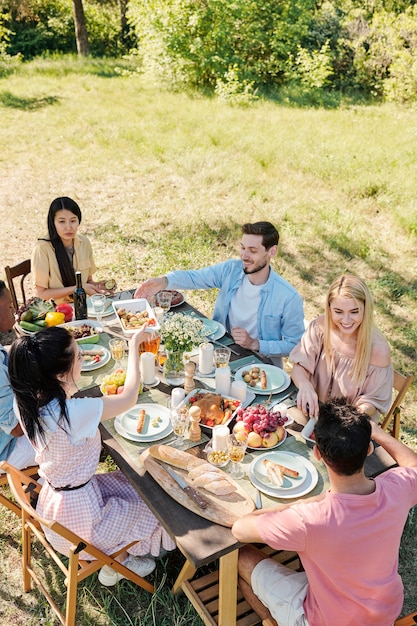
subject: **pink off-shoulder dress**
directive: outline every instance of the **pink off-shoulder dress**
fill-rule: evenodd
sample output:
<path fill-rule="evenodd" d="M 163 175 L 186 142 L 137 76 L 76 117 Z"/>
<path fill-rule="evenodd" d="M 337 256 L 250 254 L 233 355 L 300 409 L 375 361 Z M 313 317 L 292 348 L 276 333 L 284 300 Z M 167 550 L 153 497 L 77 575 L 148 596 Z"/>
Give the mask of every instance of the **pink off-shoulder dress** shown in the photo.
<path fill-rule="evenodd" d="M 383 367 L 369 365 L 364 382 L 359 388 L 353 381 L 350 373 L 353 366 L 353 359 L 339 352 L 334 352 L 334 369 L 333 376 L 329 376 L 323 348 L 324 334 L 317 321 L 313 320 L 308 327 L 299 344 L 290 352 L 289 359 L 292 363 L 301 365 L 311 376 L 311 381 L 320 401 L 325 402 L 337 398 L 346 398 L 349 403 L 355 405 L 369 403 L 383 414 L 387 412 L 392 402 L 393 376 L 393 364 Z"/>
<path fill-rule="evenodd" d="M 68 399 L 67 404 L 70 426 L 58 422 L 59 410 L 58 404 L 55 400 L 42 410 L 42 417 L 46 431 L 46 441 L 37 441 L 35 445 L 37 463 L 40 467 L 39 473 L 45 480 L 40 493 L 36 511 L 45 518 L 58 521 L 107 554 L 112 553 L 132 541 L 139 540 L 127 551 L 136 556 L 150 554 L 158 557 L 161 547 L 167 550 L 175 549 L 175 543 L 163 528 L 133 487 L 120 471 L 96 475 L 101 449 L 101 440 L 98 428 L 102 412 L 102 400 L 98 398 Z M 60 552 L 68 556 L 69 542 L 46 528 L 45 533 L 50 543 Z M 59 491 L 55 488 L 73 487 L 83 485 L 80 489 Z M 91 556 L 82 551 L 79 558 L 91 560 Z"/>

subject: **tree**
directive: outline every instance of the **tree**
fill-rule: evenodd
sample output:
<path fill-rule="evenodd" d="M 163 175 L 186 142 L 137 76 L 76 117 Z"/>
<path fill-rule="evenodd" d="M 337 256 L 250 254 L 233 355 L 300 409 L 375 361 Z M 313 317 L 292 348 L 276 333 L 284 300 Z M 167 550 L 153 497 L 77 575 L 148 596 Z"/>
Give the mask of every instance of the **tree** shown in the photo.
<path fill-rule="evenodd" d="M 73 9 L 74 15 L 75 31 L 77 50 L 79 56 L 88 56 L 90 52 L 87 28 L 86 26 L 86 22 L 82 0 L 73 0 Z"/>

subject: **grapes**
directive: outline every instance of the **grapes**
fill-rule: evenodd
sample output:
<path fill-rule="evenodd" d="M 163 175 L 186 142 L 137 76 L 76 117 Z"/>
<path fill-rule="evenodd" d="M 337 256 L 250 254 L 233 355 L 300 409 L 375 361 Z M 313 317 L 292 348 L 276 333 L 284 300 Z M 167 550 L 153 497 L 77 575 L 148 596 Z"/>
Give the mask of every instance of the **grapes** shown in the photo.
<path fill-rule="evenodd" d="M 121 371 L 116 371 L 104 377 L 101 387 L 105 389 L 107 385 L 116 385 L 116 388 L 123 386 L 125 384 L 126 374 L 125 370 L 119 370 Z"/>
<path fill-rule="evenodd" d="M 243 421 L 246 429 L 250 432 L 252 431 L 259 434 L 263 438 L 269 436 L 269 433 L 275 432 L 278 426 L 283 426 L 287 420 L 287 417 L 283 417 L 278 411 L 274 412 L 269 411 L 264 405 L 257 404 L 259 405 L 252 405 L 245 409 L 239 408 L 236 413 L 236 422 Z"/>

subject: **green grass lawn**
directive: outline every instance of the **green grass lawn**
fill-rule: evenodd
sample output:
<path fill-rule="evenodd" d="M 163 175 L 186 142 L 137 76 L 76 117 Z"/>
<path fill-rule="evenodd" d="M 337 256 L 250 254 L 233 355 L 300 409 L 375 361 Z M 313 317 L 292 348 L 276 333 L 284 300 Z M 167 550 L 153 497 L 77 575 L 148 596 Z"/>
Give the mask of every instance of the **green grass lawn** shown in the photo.
<path fill-rule="evenodd" d="M 334 109 L 308 109 L 261 100 L 250 108 L 238 108 L 198 94 L 172 93 L 145 82 L 139 73 L 131 73 L 126 62 L 95 61 L 81 63 L 74 59 L 33 61 L 0 80 L 0 202 L 2 265 L 13 264 L 29 256 L 36 238 L 44 234 L 48 207 L 54 197 L 67 194 L 78 201 L 84 214 L 81 228 L 92 240 L 99 269 L 97 278 L 113 275 L 121 288 L 137 284 L 148 277 L 175 268 L 199 267 L 237 255 L 241 224 L 246 221 L 269 220 L 276 224 L 281 234 L 280 253 L 274 264 L 276 270 L 293 283 L 304 297 L 307 320 L 322 312 L 326 289 L 334 277 L 349 270 L 366 279 L 376 300 L 376 322 L 390 342 L 395 369 L 417 374 L 416 255 L 417 214 L 416 153 L 417 118 L 414 110 L 388 105 L 375 106 L 347 105 Z M 167 613 L 166 622 L 155 621 L 153 603 L 145 613 L 140 598 L 139 617 L 126 616 L 123 607 L 132 606 L 125 597 L 138 594 L 124 582 L 122 590 L 101 591 L 97 600 L 98 583 L 86 584 L 81 602 L 84 624 L 200 624 L 194 613 L 181 617 L 188 602 Z M 0 536 L 2 543 L 0 571 L 13 590 L 2 602 L 2 623 L 36 625 L 47 609 L 35 598 L 20 595 L 20 574 L 17 570 L 18 538 L 15 534 L 11 551 L 5 545 L 15 525 L 12 520 Z M 400 561 L 406 587 L 406 610 L 411 611 L 417 604 L 414 580 L 417 541 L 414 518 L 410 519 Z M 415 383 L 404 402 L 402 439 L 417 449 L 417 392 Z M 215 293 L 191 293 L 189 300 L 210 315 Z M 165 564 L 156 570 L 159 581 L 163 582 Z"/>

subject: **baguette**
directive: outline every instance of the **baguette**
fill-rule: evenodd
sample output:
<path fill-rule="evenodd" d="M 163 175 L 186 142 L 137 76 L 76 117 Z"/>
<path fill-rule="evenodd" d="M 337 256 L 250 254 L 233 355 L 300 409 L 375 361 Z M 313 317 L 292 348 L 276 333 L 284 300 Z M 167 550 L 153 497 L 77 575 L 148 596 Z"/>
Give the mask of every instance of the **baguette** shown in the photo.
<path fill-rule="evenodd" d="M 282 465 L 273 462 L 267 459 L 266 458 L 263 462 L 267 469 L 268 471 L 268 467 L 277 468 L 279 469 L 282 474 L 288 476 L 292 478 L 298 478 L 299 476 L 299 472 Z"/>
<path fill-rule="evenodd" d="M 284 481 L 282 469 L 279 465 L 272 462 L 268 460 L 264 460 L 263 463 L 266 468 L 266 472 L 267 476 L 272 483 L 278 487 L 282 486 Z"/>
<path fill-rule="evenodd" d="M 158 445 L 155 445 L 148 449 L 151 456 L 157 459 L 180 469 L 187 470 L 188 465 L 193 457 L 189 453 L 179 450 L 177 450 L 169 446 L 162 444 Z M 197 461 L 199 459 L 194 459 Z"/>
<path fill-rule="evenodd" d="M 139 417 L 137 423 L 136 429 L 137 433 L 141 433 L 143 429 L 145 423 L 146 413 L 146 412 L 143 408 L 140 412 Z"/>
<path fill-rule="evenodd" d="M 267 376 L 265 371 L 263 370 L 261 370 L 260 374 L 261 388 L 263 389 L 267 389 Z"/>
<path fill-rule="evenodd" d="M 202 486 L 205 490 L 217 496 L 226 495 L 230 494 L 236 491 L 235 487 L 232 483 L 225 479 L 221 478 L 221 479 L 212 481 L 207 483 L 208 484 Z"/>
<path fill-rule="evenodd" d="M 221 480 L 225 480 L 219 473 L 214 471 L 210 471 L 198 476 L 192 480 L 193 486 L 206 488 L 211 484 L 209 483 L 215 482 Z"/>
<path fill-rule="evenodd" d="M 210 472 L 214 472 L 221 476 L 223 476 L 219 470 L 208 463 L 197 464 L 193 467 L 189 465 L 187 468 L 189 472 L 189 479 L 194 480 L 201 476 Z"/>

